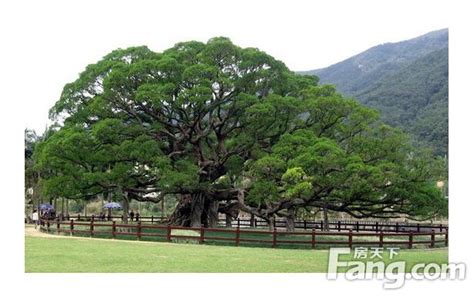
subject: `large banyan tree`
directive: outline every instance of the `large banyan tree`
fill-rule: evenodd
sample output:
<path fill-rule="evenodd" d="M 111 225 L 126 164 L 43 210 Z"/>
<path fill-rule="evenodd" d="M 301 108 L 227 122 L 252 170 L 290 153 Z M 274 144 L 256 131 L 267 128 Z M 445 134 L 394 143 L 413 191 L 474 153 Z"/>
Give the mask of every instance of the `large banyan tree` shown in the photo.
<path fill-rule="evenodd" d="M 160 54 L 143 47 L 115 50 L 82 72 L 77 80 L 66 85 L 59 100 L 51 110 L 51 117 L 64 124 L 37 147 L 37 166 L 44 171 L 44 194 L 71 198 L 84 198 L 100 194 L 120 196 L 127 212 L 130 199 L 157 202 L 169 194 L 179 198 L 174 213 L 169 217 L 170 223 L 188 226 L 215 226 L 219 212 L 235 217 L 240 210 L 272 222 L 276 216 L 287 217 L 290 228 L 297 208 L 315 208 L 348 213 L 355 217 L 396 217 L 402 215 L 423 217 L 445 212 L 446 202 L 432 182 L 438 177 L 438 163 L 431 160 L 429 155 L 414 150 L 401 132 L 381 123 L 376 112 L 338 94 L 332 86 L 318 85 L 317 77 L 296 75 L 281 62 L 255 48 L 239 48 L 226 38 L 214 38 L 206 42 L 181 42 Z"/>

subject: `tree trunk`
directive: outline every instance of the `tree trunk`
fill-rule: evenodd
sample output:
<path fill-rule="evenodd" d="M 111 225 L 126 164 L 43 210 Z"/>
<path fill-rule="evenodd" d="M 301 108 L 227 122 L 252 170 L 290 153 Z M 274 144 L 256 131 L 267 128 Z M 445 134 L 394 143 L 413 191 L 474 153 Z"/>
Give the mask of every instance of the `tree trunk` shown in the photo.
<path fill-rule="evenodd" d="M 166 217 L 165 212 L 165 197 L 163 197 L 161 203 L 161 219 L 162 217 L 161 221 L 164 221 L 165 217 Z"/>
<path fill-rule="evenodd" d="M 219 203 L 218 212 L 221 213 L 225 214 L 226 226 L 227 227 L 232 227 L 232 221 L 238 217 L 240 207 L 238 203 L 239 202 L 228 202 L 226 203 Z"/>
<path fill-rule="evenodd" d="M 111 195 L 108 194 L 110 193 L 106 192 L 104 194 L 104 198 L 106 198 L 108 203 L 109 203 L 113 200 L 111 200 Z M 111 217 L 112 215 L 112 210 L 113 209 L 109 208 L 107 210 L 107 217 Z"/>
<path fill-rule="evenodd" d="M 255 216 L 254 214 L 250 214 L 250 226 L 251 228 L 255 228 L 256 227 L 255 224 Z"/>
<path fill-rule="evenodd" d="M 192 195 L 191 207 L 190 218 L 190 226 L 193 227 L 201 227 L 202 223 L 202 217 L 205 205 L 205 198 L 203 194 L 195 194 L 197 195 Z"/>
<path fill-rule="evenodd" d="M 128 194 L 127 192 L 123 192 L 123 222 L 124 224 L 128 224 L 128 220 L 129 204 Z"/>
<path fill-rule="evenodd" d="M 286 218 L 286 230 L 289 232 L 294 232 L 295 230 L 295 209 L 292 207 L 288 209 L 288 215 Z"/>
<path fill-rule="evenodd" d="M 225 220 L 226 226 L 227 228 L 231 228 L 232 226 L 232 216 L 228 214 L 225 214 L 225 216 L 226 222 Z"/>
<path fill-rule="evenodd" d="M 209 205 L 207 211 L 207 219 L 208 225 L 206 225 L 210 228 L 215 228 L 218 226 L 219 214 L 218 216 L 219 203 L 220 202 L 211 200 L 210 202 L 209 200 Z"/>
<path fill-rule="evenodd" d="M 174 211 L 168 220 L 170 224 L 189 227 L 200 227 L 202 224 L 202 219 L 203 213 L 205 206 L 205 197 L 200 193 L 198 194 L 188 194 L 182 195 Z"/>
<path fill-rule="evenodd" d="M 273 215 L 269 217 L 268 222 L 269 231 L 273 231 L 275 228 L 275 218 Z"/>
<path fill-rule="evenodd" d="M 323 208 L 323 220 L 324 218 L 323 225 L 323 230 L 325 231 L 329 231 L 329 226 L 328 211 L 327 206 L 326 204 Z"/>
<path fill-rule="evenodd" d="M 66 216 L 69 216 L 69 199 L 66 199 L 65 210 Z"/>
<path fill-rule="evenodd" d="M 34 185 L 33 194 L 34 195 L 36 196 L 37 203 L 37 207 L 36 209 L 39 216 L 40 214 L 40 204 L 41 204 L 43 199 L 41 194 L 39 194 L 39 185 L 42 179 L 41 177 L 41 173 L 38 172 L 38 182 Z"/>
<path fill-rule="evenodd" d="M 189 215 L 190 215 L 191 207 L 191 199 L 192 199 L 191 195 L 185 195 L 181 196 L 173 212 L 170 216 L 167 222 L 173 225 L 184 226 L 190 226 Z"/>

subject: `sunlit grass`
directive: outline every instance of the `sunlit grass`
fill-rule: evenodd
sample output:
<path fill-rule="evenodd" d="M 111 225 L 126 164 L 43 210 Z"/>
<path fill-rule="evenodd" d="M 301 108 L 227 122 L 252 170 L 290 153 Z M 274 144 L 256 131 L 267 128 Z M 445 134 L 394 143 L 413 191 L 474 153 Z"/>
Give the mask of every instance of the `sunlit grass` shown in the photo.
<path fill-rule="evenodd" d="M 327 272 L 328 250 L 303 250 L 260 248 L 234 247 L 188 244 L 135 242 L 116 240 L 94 240 L 78 238 L 74 239 L 57 237 L 50 238 L 26 236 L 25 241 L 25 272 Z M 433 250 L 401 250 L 397 260 L 407 260 L 409 266 L 422 262 L 433 262 L 442 263 L 448 260 L 448 249 L 435 249 Z"/>

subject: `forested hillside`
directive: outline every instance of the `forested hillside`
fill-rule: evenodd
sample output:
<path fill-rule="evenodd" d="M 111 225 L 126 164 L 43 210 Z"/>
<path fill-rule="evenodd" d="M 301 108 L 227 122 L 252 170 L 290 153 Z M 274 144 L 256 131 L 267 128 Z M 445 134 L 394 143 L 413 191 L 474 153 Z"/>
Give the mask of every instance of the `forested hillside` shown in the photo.
<path fill-rule="evenodd" d="M 381 111 L 382 117 L 387 123 L 401 128 L 411 134 L 415 143 L 432 148 L 437 155 L 446 155 L 448 150 L 448 29 L 437 31 L 409 40 L 397 43 L 389 43 L 377 46 L 346 60 L 324 69 L 309 71 L 305 73 L 319 75 L 321 83 L 335 84 L 339 91 Z"/>

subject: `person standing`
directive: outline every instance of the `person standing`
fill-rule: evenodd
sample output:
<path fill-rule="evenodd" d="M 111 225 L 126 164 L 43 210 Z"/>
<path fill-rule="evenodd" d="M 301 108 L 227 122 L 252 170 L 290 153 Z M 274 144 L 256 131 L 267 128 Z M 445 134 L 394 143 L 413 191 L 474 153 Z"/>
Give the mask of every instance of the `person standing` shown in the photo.
<path fill-rule="evenodd" d="M 35 226 L 35 229 L 37 229 L 38 222 L 39 220 L 38 213 L 35 209 L 32 214 L 32 219 Z"/>
<path fill-rule="evenodd" d="M 132 222 L 134 219 L 134 214 L 133 210 L 130 211 L 130 216 Z"/>

